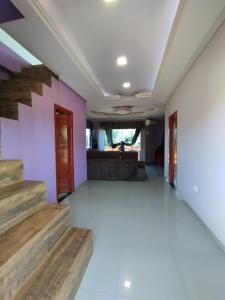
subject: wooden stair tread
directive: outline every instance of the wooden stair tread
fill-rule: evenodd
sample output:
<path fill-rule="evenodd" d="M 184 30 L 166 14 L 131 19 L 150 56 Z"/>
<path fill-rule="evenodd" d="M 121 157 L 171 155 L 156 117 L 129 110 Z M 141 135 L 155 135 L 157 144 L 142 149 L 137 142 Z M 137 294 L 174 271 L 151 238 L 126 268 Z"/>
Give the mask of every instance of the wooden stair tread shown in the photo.
<path fill-rule="evenodd" d="M 45 185 L 45 182 L 35 181 L 24 180 L 4 187 L 2 187 L 0 189 L 0 203 L 2 199 L 4 199 L 9 196 L 23 192 L 29 192 L 30 190 L 40 186 Z"/>
<path fill-rule="evenodd" d="M 46 199 L 46 185 L 44 182 L 30 181 L 21 181 L 0 188 L 0 235 L 4 234 L 7 231 L 14 226 L 22 221 L 29 216 L 33 214 L 38 210 L 40 204 L 44 203 Z"/>
<path fill-rule="evenodd" d="M 15 91 L 13 92 L 20 91 L 24 91 L 26 89 L 38 89 L 42 88 L 42 83 L 40 82 L 25 82 L 21 85 L 22 84 L 16 84 L 13 80 L 9 80 L 5 82 L 3 83 L 5 84 L 0 84 L 0 92 L 7 92 L 10 90 L 8 89 Z"/>
<path fill-rule="evenodd" d="M 6 186 L 23 180 L 23 164 L 22 160 L 0 160 L 0 187 Z"/>
<path fill-rule="evenodd" d="M 31 90 L 26 91 L 28 90 L 23 91 L 25 90 L 19 91 L 13 91 L 7 90 L 9 91 L 0 91 L 0 99 L 9 99 L 7 98 L 12 99 L 23 98 L 28 99 L 31 95 L 32 90 L 31 92 Z"/>
<path fill-rule="evenodd" d="M 60 216 L 63 212 L 68 211 L 68 207 L 63 205 L 53 205 L 45 204 L 42 208 L 33 215 L 29 217 L 17 225 L 10 229 L 10 230 L 0 237 L 0 270 L 3 265 L 11 258 L 19 252 L 21 248 L 22 248 L 32 239 L 47 225 L 55 218 Z"/>
<path fill-rule="evenodd" d="M 0 245 L 1 249 L 0 260 L 0 300 L 11 300 L 22 286 L 25 281 L 51 250 L 60 238 L 68 228 L 69 207 L 52 205 L 46 204 L 39 205 L 39 209 L 34 213 L 12 227 L 0 238 Z"/>
<path fill-rule="evenodd" d="M 60 239 L 46 258 L 42 263 L 21 288 L 18 294 L 12 300 L 38 300 L 42 299 L 49 300 L 62 300 L 73 299 L 87 265 L 92 254 L 92 242 L 91 231 L 84 229 L 69 229 Z"/>

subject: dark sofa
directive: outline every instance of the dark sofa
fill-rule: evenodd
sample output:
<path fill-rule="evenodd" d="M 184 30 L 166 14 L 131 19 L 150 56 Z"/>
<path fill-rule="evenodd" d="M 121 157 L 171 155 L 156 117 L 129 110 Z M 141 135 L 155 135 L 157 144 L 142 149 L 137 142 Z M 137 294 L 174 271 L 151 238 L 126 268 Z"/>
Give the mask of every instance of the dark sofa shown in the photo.
<path fill-rule="evenodd" d="M 88 151 L 87 154 L 87 158 L 90 159 L 123 159 L 138 160 L 138 153 L 135 151 L 124 152 L 114 151 Z"/>
<path fill-rule="evenodd" d="M 87 156 L 88 180 L 117 180 L 138 181 L 142 181 L 146 179 L 144 164 L 138 161 L 138 152 L 129 152 L 109 151 L 103 152 L 105 151 L 91 151 L 87 152 Z"/>

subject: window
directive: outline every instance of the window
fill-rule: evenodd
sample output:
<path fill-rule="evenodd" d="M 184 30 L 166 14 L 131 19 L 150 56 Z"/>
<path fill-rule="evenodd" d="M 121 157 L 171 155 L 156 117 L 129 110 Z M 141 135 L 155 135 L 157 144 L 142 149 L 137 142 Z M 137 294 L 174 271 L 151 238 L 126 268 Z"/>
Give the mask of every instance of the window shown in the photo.
<path fill-rule="evenodd" d="M 112 132 L 113 144 L 119 143 L 122 141 L 123 141 L 127 143 L 131 143 L 136 130 L 134 129 L 113 129 Z M 140 133 L 135 144 L 131 146 L 125 146 L 125 150 L 128 151 L 140 151 L 141 145 L 141 136 Z M 105 150 L 111 151 L 113 149 L 109 146 L 106 132 L 105 135 L 105 139 L 104 137 L 105 143 Z M 118 151 L 118 147 L 114 149 Z"/>
<path fill-rule="evenodd" d="M 91 129 L 87 128 L 86 131 L 86 149 L 90 149 L 91 147 Z"/>

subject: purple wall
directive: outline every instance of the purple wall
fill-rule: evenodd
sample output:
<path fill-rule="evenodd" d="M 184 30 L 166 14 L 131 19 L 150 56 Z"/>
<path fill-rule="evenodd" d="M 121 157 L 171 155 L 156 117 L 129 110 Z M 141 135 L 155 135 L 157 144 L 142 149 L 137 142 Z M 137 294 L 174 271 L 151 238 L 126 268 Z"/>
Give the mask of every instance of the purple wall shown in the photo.
<path fill-rule="evenodd" d="M 0 158 L 5 158 L 5 159 L 14 157 L 17 158 L 21 158 L 20 147 L 20 142 L 19 125 L 18 121 L 2 118 L 0 118 Z"/>
<path fill-rule="evenodd" d="M 11 50 L 7 47 L 1 43 L 0 44 L 0 65 L 13 72 L 20 72 L 23 67 L 29 67 L 29 64 L 18 55 Z"/>
<path fill-rule="evenodd" d="M 25 179 L 40 180 L 47 182 L 47 197 L 49 202 L 56 202 L 56 181 L 55 150 L 54 106 L 54 104 L 58 104 L 72 111 L 74 118 L 74 164 L 75 186 L 77 187 L 82 183 L 87 180 L 87 168 L 85 142 L 86 118 L 86 102 L 77 94 L 64 83 L 53 78 L 51 89 L 43 84 L 43 96 L 32 93 L 32 108 L 19 104 L 19 122 L 5 119 L 1 119 L 1 136 L 5 137 L 1 144 L 2 154 L 2 158 L 7 159 L 22 159 L 24 162 L 24 171 Z M 16 130 L 11 130 L 12 126 L 18 123 Z M 16 142 L 11 149 L 11 143 L 14 139 Z"/>
<path fill-rule="evenodd" d="M 0 23 L 2 23 L 15 20 L 22 18 L 23 18 L 23 16 L 19 11 L 11 2 L 12 1 L 6 0 L 0 0 Z"/>

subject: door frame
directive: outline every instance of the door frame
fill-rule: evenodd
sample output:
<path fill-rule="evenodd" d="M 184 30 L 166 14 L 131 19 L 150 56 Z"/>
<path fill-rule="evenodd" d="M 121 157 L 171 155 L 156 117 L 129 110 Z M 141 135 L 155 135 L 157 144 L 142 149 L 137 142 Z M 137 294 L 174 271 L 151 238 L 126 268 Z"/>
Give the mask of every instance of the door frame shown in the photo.
<path fill-rule="evenodd" d="M 57 200 L 59 203 L 58 194 L 59 196 L 58 177 L 57 157 L 56 132 L 56 113 L 59 112 L 68 115 L 69 125 L 69 139 L 68 141 L 69 147 L 68 151 L 69 155 L 69 159 L 70 177 L 70 181 L 69 186 L 70 184 L 70 189 L 69 193 L 73 193 L 75 190 L 75 185 L 74 166 L 74 156 L 73 127 L 73 112 L 57 104 L 54 104 L 54 115 L 55 135 L 55 154 L 56 174 L 56 184 Z"/>
<path fill-rule="evenodd" d="M 174 186 L 175 172 L 175 164 L 176 166 L 174 159 L 174 150 L 175 150 L 173 141 L 174 139 L 173 129 L 175 125 L 177 129 L 178 114 L 176 110 L 174 113 L 169 116 L 169 184 L 173 186 Z"/>

